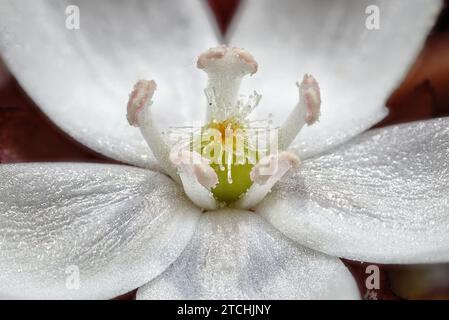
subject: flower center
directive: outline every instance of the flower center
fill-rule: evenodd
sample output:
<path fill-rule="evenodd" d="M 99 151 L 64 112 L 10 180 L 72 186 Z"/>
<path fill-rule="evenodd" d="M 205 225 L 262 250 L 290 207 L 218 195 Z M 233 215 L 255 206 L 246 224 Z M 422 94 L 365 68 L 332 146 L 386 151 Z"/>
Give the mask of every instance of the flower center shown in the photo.
<path fill-rule="evenodd" d="M 154 122 L 151 112 L 152 98 L 157 84 L 153 81 L 141 80 L 136 83 L 127 106 L 127 117 L 130 124 L 139 127 L 144 137 L 162 168 L 176 181 L 182 184 L 187 195 L 193 202 L 203 209 L 214 210 L 223 205 L 232 205 L 241 208 L 252 208 L 268 194 L 273 186 L 288 170 L 299 165 L 299 158 L 287 149 L 305 124 L 310 125 L 319 120 L 321 99 L 318 83 L 311 75 L 305 75 L 302 82 L 297 84 L 299 89 L 299 100 L 284 123 L 280 127 L 272 128 L 272 121 L 256 120 L 250 121 L 248 116 L 257 106 L 261 97 L 256 91 L 245 98 L 238 94 L 242 76 L 256 73 L 258 67 L 257 63 L 249 53 L 242 49 L 220 46 L 209 50 L 199 56 L 197 66 L 208 74 L 208 83 L 205 92 L 207 100 L 207 124 L 201 127 L 199 134 L 196 127 L 179 127 L 180 130 L 187 128 L 193 129 L 185 139 L 176 136 L 175 143 L 171 145 L 172 140 L 161 134 Z"/>
<path fill-rule="evenodd" d="M 214 120 L 202 128 L 201 139 L 201 155 L 210 161 L 210 165 L 217 175 L 219 181 L 211 191 L 217 201 L 221 203 L 230 204 L 236 201 L 247 192 L 253 183 L 250 177 L 250 173 L 258 158 L 258 152 L 251 144 L 250 129 L 235 118 L 231 118 L 223 121 L 218 121 Z"/>

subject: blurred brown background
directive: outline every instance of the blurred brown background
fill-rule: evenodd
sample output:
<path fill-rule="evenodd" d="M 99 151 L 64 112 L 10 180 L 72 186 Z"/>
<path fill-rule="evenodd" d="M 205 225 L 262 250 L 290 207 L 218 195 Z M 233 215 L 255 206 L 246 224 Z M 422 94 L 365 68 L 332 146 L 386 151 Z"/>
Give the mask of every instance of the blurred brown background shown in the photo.
<path fill-rule="evenodd" d="M 22 89 L 0 59 L 0 163 L 48 161 L 49 162 L 61 161 L 106 162 L 110 163 L 114 162 L 82 146 L 57 128 L 44 116 Z M 403 83 L 390 98 L 387 104 L 391 113 L 379 126 L 385 126 L 390 124 L 437 117 L 449 116 L 449 0 L 445 0 L 446 5 L 423 51 Z M 399 266 L 381 266 L 381 289 L 374 292 L 366 292 L 365 284 L 367 263 L 344 261 L 358 281 L 363 297 L 370 299 L 449 299 L 449 265 Z M 222 32 L 225 33 L 231 19 L 239 4 L 239 0 L 208 0 Z M 120 298 L 129 299 L 134 298 L 134 291 Z"/>

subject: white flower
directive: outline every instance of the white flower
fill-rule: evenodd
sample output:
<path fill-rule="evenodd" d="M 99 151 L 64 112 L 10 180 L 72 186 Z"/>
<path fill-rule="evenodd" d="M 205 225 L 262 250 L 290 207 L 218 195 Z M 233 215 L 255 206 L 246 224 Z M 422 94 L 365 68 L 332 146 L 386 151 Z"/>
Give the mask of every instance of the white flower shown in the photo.
<path fill-rule="evenodd" d="M 302 158 L 299 167 L 277 183 L 263 201 L 259 201 L 296 161 L 294 153 L 279 153 L 282 170 L 268 179 L 258 176 L 257 164 L 251 171 L 253 182 L 246 193 L 230 207 L 219 207 L 214 189 L 221 181 L 206 162 L 193 167 L 181 157 L 172 157 L 160 134 L 167 126 L 205 118 L 199 98 L 201 82 L 189 67 L 196 52 L 216 41 L 198 1 L 159 1 L 103 2 L 80 1 L 81 29 L 72 32 L 58 27 L 60 7 L 48 2 L 1 2 L 0 7 L 1 51 L 11 70 L 47 115 L 77 140 L 110 157 L 141 167 L 99 164 L 17 164 L 0 166 L 0 294 L 5 297 L 40 298 L 110 298 L 140 287 L 136 298 L 261 298 L 360 298 L 358 290 L 349 272 L 337 257 L 384 263 L 414 263 L 443 262 L 449 260 L 449 119 L 445 118 L 373 130 L 355 137 L 385 116 L 384 101 L 418 51 L 432 23 L 439 1 L 374 1 L 381 9 L 381 30 L 371 31 L 363 26 L 364 9 L 360 1 L 289 1 L 281 6 L 274 2 L 258 0 L 247 3 L 235 23 L 233 42 L 242 44 L 258 56 L 261 68 L 251 84 L 265 96 L 254 113 L 264 116 L 270 111 L 281 125 L 280 150 L 290 149 Z M 244 51 L 221 47 L 200 57 L 198 66 L 208 72 L 217 102 L 208 114 L 209 120 L 222 117 L 222 105 L 234 113 L 239 80 L 223 81 L 225 73 L 236 72 L 239 76 L 257 71 L 255 61 Z M 320 96 L 313 78 L 306 77 L 300 88 L 300 102 L 294 107 L 294 91 L 287 86 L 304 69 L 319 78 L 323 96 L 320 122 L 298 132 L 304 123 L 317 120 Z M 126 120 L 124 108 L 127 91 L 136 78 L 158 77 L 158 100 L 150 107 L 155 82 L 139 82 L 128 106 L 128 121 L 139 126 L 152 151 Z M 67 279 L 73 280 L 73 269 L 77 271 L 77 286 L 67 285 Z M 176 20 L 182 27 L 172 27 Z"/>

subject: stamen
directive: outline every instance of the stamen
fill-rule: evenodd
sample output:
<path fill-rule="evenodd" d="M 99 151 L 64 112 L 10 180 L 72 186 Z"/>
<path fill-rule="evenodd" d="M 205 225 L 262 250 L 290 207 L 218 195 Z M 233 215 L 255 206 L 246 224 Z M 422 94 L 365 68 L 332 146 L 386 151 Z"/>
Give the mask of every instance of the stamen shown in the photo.
<path fill-rule="evenodd" d="M 241 81 L 242 77 L 248 74 L 254 74 L 257 70 L 257 63 L 252 56 L 243 49 L 221 46 L 216 48 L 212 48 L 199 56 L 197 64 L 197 67 L 204 70 L 209 76 L 208 86 L 205 91 L 206 96 L 208 100 L 208 122 L 213 120 L 222 121 L 234 117 L 241 117 L 238 100 Z M 259 95 L 256 100 L 260 100 Z"/>
<path fill-rule="evenodd" d="M 318 121 L 320 114 L 321 99 L 320 94 L 320 89 L 318 84 L 314 77 L 306 74 L 300 84 L 296 83 L 299 89 L 299 94 L 300 100 L 287 119 L 279 130 L 279 148 L 282 150 L 286 150 L 296 137 L 305 124 L 310 125 Z"/>
<path fill-rule="evenodd" d="M 299 167 L 300 161 L 296 154 L 285 150 L 278 155 L 271 155 L 261 159 L 257 165 L 253 167 L 250 176 L 253 182 L 254 182 L 247 192 L 240 200 L 236 202 L 235 206 L 241 208 L 249 209 L 254 207 L 258 203 L 269 193 L 276 182 L 277 182 L 292 168 Z"/>
<path fill-rule="evenodd" d="M 238 113 L 242 119 L 246 119 L 249 115 L 258 105 L 262 97 L 262 96 L 255 91 L 245 99 L 244 95 L 238 100 L 237 104 L 237 108 L 236 108 Z"/>
<path fill-rule="evenodd" d="M 177 168 L 185 167 L 192 171 L 198 182 L 204 187 L 209 190 L 217 185 L 218 181 L 218 178 L 215 172 L 210 166 L 210 160 L 202 157 L 196 152 L 191 152 L 183 150 L 179 152 L 172 152 L 170 155 L 170 160 Z"/>
<path fill-rule="evenodd" d="M 155 81 L 151 80 L 150 81 L 140 80 L 134 86 L 133 90 L 129 96 L 129 100 L 127 106 L 127 119 L 130 125 L 134 126 L 139 127 L 138 120 L 138 115 L 146 105 L 150 106 L 153 102 L 151 100 L 157 87 Z"/>
<path fill-rule="evenodd" d="M 214 198 L 210 190 L 218 184 L 218 178 L 214 170 L 209 166 L 209 160 L 201 157 L 198 153 L 185 151 L 173 152 L 170 155 L 170 160 L 178 169 L 178 173 L 181 179 L 185 191 L 188 196 L 195 204 L 204 209 L 213 210 L 218 208 L 218 203 Z"/>
<path fill-rule="evenodd" d="M 161 166 L 171 177 L 179 182 L 179 178 L 176 172 L 176 169 L 169 160 L 170 148 L 169 144 L 165 140 L 158 128 L 154 125 L 150 108 L 152 104 L 152 98 L 157 87 L 155 81 L 139 80 L 135 85 L 133 90 L 130 95 L 127 107 L 127 118 L 129 123 L 134 126 L 139 127 L 144 138 Z"/>

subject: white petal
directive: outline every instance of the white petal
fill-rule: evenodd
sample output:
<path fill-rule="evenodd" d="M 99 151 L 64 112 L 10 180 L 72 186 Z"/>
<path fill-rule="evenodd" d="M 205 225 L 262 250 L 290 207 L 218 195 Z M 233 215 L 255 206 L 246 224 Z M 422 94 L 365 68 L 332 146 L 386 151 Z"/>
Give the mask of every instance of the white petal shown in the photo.
<path fill-rule="evenodd" d="M 205 77 L 195 66 L 197 55 L 206 48 L 217 43 L 213 28 L 204 2 L 199 0 L 145 1 L 135 0 L 127 1 L 85 0 L 57 1 L 35 0 L 6 0 L 0 2 L 0 48 L 2 56 L 20 83 L 35 102 L 56 124 L 78 141 L 107 156 L 121 161 L 142 166 L 156 167 L 154 157 L 138 131 L 127 124 L 126 109 L 129 92 L 137 79 L 155 79 L 158 84 L 154 109 L 155 117 L 162 131 L 171 125 L 185 125 L 187 121 L 204 120 L 206 100 L 203 91 L 206 81 Z M 77 5 L 80 10 L 80 30 L 70 30 L 65 27 L 66 19 L 71 23 L 72 13 L 66 14 L 67 5 Z"/>
<path fill-rule="evenodd" d="M 243 47 L 253 54 L 260 66 L 259 72 L 243 84 L 248 91 L 255 89 L 262 94 L 262 100 L 255 112 L 255 119 L 266 118 L 268 113 L 273 113 L 275 119 L 280 125 L 294 107 L 297 100 L 296 81 L 300 80 L 304 73 L 311 73 L 318 79 L 321 88 L 322 102 L 320 122 L 304 129 L 292 144 L 300 153 L 302 159 L 309 157 L 346 140 L 370 127 L 382 119 L 387 112 L 384 106 L 387 98 L 397 86 L 420 50 L 442 4 L 441 0 L 371 0 L 367 1 L 353 0 L 302 0 L 288 0 L 280 2 L 268 0 L 249 0 L 241 9 L 241 13 L 233 27 L 232 44 Z M 380 10 L 380 30 L 368 30 L 365 25 L 366 20 L 370 15 L 364 11 L 370 5 L 377 5 Z"/>
<path fill-rule="evenodd" d="M 56 298 L 88 299 L 93 298 L 112 298 L 136 288 L 157 276 L 176 259 L 192 237 L 200 212 L 183 195 L 179 187 L 165 176 L 155 172 L 123 166 L 84 164 L 25 164 L 0 166 L 0 286 L 0 295 L 16 298 L 35 298 L 39 299 Z M 77 271 L 79 271 L 79 288 L 75 289 Z"/>
<path fill-rule="evenodd" d="M 159 277 L 138 290 L 137 299 L 315 299 L 319 298 L 352 299 L 359 299 L 359 292 L 352 276 L 340 260 L 297 245 L 285 237 L 254 213 L 247 211 L 227 209 L 203 214 L 193 239 L 176 262 Z"/>
<path fill-rule="evenodd" d="M 289 237 L 314 249 L 333 255 L 363 261 L 386 263 L 420 263 L 449 261 L 449 117 L 435 120 L 409 124 L 371 131 L 339 147 L 335 152 L 303 162 L 300 172 L 278 184 L 276 189 L 255 209 Z"/>

